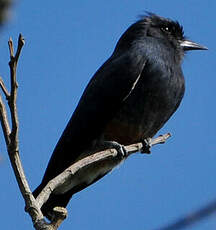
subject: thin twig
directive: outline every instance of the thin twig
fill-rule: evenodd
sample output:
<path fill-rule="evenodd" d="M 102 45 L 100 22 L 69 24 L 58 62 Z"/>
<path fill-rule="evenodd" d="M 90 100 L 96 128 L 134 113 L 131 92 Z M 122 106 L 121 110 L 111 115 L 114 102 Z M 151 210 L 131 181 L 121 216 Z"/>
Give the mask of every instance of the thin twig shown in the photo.
<path fill-rule="evenodd" d="M 10 36 L 8 43 L 10 55 L 10 59 L 14 57 L 14 51 L 12 38 Z"/>
<path fill-rule="evenodd" d="M 21 34 L 19 35 L 17 51 L 14 57 L 14 48 L 12 39 L 10 38 L 8 42 L 9 47 L 10 59 L 9 63 L 10 69 L 10 83 L 11 87 L 10 96 L 4 88 L 3 91 L 8 97 L 8 103 L 10 111 L 12 127 L 12 130 L 10 131 L 9 123 L 6 114 L 6 110 L 4 104 L 2 100 L 0 100 L 1 117 L 1 121 L 4 134 L 6 141 L 9 156 L 13 170 L 21 192 L 25 201 L 27 207 L 30 215 L 31 215 L 33 222 L 43 219 L 43 215 L 41 211 L 38 207 L 32 194 L 27 181 L 22 165 L 19 155 L 18 131 L 19 126 L 17 110 L 16 102 L 17 96 L 17 84 L 16 75 L 17 65 L 21 50 L 24 44 L 24 40 Z"/>
<path fill-rule="evenodd" d="M 16 146 L 18 149 L 18 131 L 19 125 L 17 111 L 16 103 L 17 95 L 17 88 L 16 71 L 18 59 L 14 57 L 14 51 L 13 42 L 11 38 L 10 38 L 8 42 L 10 55 L 10 59 L 9 63 L 10 69 L 10 74 L 11 88 L 10 97 L 8 101 L 11 116 L 12 124 L 12 129 L 10 137 L 11 137 L 11 144 L 13 144 L 12 148 L 14 148 Z M 19 47 L 20 42 L 18 40 L 18 46 L 17 50 L 23 48 L 21 47 L 23 46 Z M 20 35 L 19 38 L 20 40 Z"/>
<path fill-rule="evenodd" d="M 10 138 L 9 136 L 11 132 L 7 116 L 7 112 L 1 96 L 0 97 L 0 117 L 1 125 L 2 127 L 5 140 L 7 147 L 10 143 Z"/>
<path fill-rule="evenodd" d="M 0 79 L 0 86 L 8 101 L 9 108 L 10 110 L 12 129 L 10 129 L 6 109 L 1 96 L 0 97 L 0 119 L 6 143 L 9 156 L 17 182 L 23 197 L 25 201 L 26 206 L 26 210 L 32 218 L 33 223 L 36 230 L 56 230 L 60 225 L 67 215 L 66 210 L 57 208 L 55 211 L 57 215 L 56 216 L 52 223 L 47 223 L 44 218 L 42 213 L 29 187 L 22 165 L 19 154 L 19 148 L 18 135 L 19 125 L 18 118 L 16 101 L 17 97 L 17 90 L 18 86 L 16 76 L 17 65 L 22 48 L 24 44 L 24 39 L 20 33 L 19 37 L 17 50 L 14 56 L 14 48 L 12 39 L 10 38 L 8 42 L 9 47 L 10 59 L 9 63 L 10 69 L 10 83 L 11 89 L 9 94 L 4 84 L 2 79 Z"/>
<path fill-rule="evenodd" d="M 15 56 L 16 63 L 18 61 L 23 45 L 24 47 L 25 42 L 24 38 L 21 33 L 20 35 L 19 33 L 18 44 L 17 50 Z"/>
<path fill-rule="evenodd" d="M 0 86 L 7 100 L 10 98 L 10 95 L 6 87 L 2 78 L 1 76 L 0 78 Z"/>

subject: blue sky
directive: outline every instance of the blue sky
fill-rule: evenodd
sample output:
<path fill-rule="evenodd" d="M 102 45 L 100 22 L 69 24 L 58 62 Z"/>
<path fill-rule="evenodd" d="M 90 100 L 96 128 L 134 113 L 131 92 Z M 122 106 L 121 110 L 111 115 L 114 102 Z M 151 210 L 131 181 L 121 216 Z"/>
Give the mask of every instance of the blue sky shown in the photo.
<path fill-rule="evenodd" d="M 177 20 L 183 25 L 187 37 L 208 47 L 209 51 L 194 51 L 187 54 L 183 64 L 183 70 L 186 80 L 186 93 L 180 108 L 159 133 L 171 132 L 173 136 L 166 144 L 154 147 L 151 155 L 135 154 L 117 169 L 97 183 L 74 196 L 68 207 L 69 216 L 59 229 L 104 229 L 142 229 L 153 230 L 165 225 L 184 215 L 193 211 L 216 198 L 215 167 L 216 156 L 215 135 L 216 122 L 215 93 L 216 80 L 215 75 L 215 18 L 216 2 L 212 0 L 206 1 L 146 1 L 137 0 L 129 1 L 104 0 L 86 1 L 33 1 L 23 0 L 16 3 L 11 12 L 11 19 L 1 32 L 0 43 L 1 54 L 0 59 L 0 75 L 7 81 L 9 73 L 8 66 L 8 52 L 7 41 L 10 35 L 16 40 L 20 31 L 25 36 L 26 43 L 20 59 L 18 71 L 19 90 L 18 107 L 20 126 L 20 147 L 24 168 L 32 190 L 39 184 L 53 149 L 73 111 L 88 81 L 94 73 L 112 52 L 118 39 L 128 26 L 136 20 L 138 15 L 148 11 Z M 0 200 L 2 209 L 1 224 L 1 229 L 33 229 L 31 221 L 28 215 L 24 213 L 24 203 L 13 175 L 1 134 L 0 143 L 0 155 L 2 159 L 0 166 L 1 181 Z M 189 229 L 216 229 L 216 220 L 214 215 Z"/>

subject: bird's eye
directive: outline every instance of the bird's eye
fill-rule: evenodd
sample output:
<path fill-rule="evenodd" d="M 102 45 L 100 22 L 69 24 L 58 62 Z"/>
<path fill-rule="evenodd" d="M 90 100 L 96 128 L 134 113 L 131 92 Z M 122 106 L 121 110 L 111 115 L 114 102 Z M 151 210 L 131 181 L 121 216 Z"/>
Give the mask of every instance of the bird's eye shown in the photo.
<path fill-rule="evenodd" d="M 170 33 L 171 32 L 169 27 L 167 26 L 163 26 L 165 27 L 161 27 L 161 29 L 163 32 Z"/>

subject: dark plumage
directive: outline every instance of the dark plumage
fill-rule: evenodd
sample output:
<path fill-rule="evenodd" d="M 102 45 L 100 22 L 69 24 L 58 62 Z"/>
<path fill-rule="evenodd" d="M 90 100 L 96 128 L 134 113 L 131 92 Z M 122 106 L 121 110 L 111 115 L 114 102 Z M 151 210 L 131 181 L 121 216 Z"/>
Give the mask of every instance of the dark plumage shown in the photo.
<path fill-rule="evenodd" d="M 95 74 L 87 86 L 80 100 L 78 105 L 60 139 L 56 146 L 47 168 L 41 184 L 34 192 L 35 198 L 49 181 L 79 159 L 86 155 L 91 154 L 98 150 L 104 141 L 115 141 L 123 145 L 134 143 L 149 137 L 153 137 L 157 132 L 177 109 L 183 97 L 185 88 L 183 74 L 181 68 L 181 64 L 185 51 L 189 50 L 198 49 L 202 50 L 207 48 L 185 39 L 182 26 L 172 20 L 160 17 L 154 14 L 150 14 L 145 16 L 129 27 L 125 33 L 121 36 L 112 55 L 99 69 Z M 47 217 L 51 219 L 51 212 L 53 207 L 58 206 L 66 207 L 72 195 L 96 181 L 109 172 L 116 165 L 108 164 L 91 170 L 75 184 L 75 188 L 67 187 L 57 194 L 53 193 L 47 202 L 43 205 L 42 210 Z"/>

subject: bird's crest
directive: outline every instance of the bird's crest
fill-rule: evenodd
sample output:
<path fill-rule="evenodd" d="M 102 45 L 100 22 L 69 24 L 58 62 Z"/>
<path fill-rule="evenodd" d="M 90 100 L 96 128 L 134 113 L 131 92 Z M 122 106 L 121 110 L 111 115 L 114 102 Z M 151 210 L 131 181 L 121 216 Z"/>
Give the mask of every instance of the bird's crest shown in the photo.
<path fill-rule="evenodd" d="M 141 15 L 139 16 L 139 20 L 136 22 L 141 23 L 147 25 L 145 26 L 157 27 L 159 28 L 166 33 L 170 33 L 171 34 L 175 37 L 180 39 L 184 39 L 185 38 L 184 35 L 183 27 L 180 25 L 178 21 L 174 21 L 168 18 L 166 18 L 162 17 L 150 12 L 146 12 L 146 15 Z"/>

